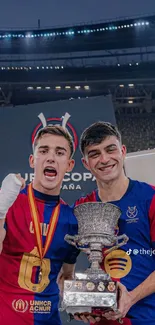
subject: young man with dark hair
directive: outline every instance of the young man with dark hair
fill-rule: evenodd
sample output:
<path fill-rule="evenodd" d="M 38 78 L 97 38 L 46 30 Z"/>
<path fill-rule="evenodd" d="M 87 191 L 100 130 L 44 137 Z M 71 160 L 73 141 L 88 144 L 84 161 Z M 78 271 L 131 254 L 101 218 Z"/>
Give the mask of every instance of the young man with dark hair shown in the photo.
<path fill-rule="evenodd" d="M 66 234 L 76 235 L 77 231 L 77 222 L 70 207 L 62 202 L 60 195 L 61 186 L 65 173 L 71 171 L 74 167 L 72 138 L 66 130 L 60 126 L 48 126 L 39 131 L 34 142 L 34 149 L 33 154 L 29 157 L 30 165 L 34 170 L 34 179 L 32 183 L 25 187 L 25 182 L 20 175 L 10 174 L 3 180 L 0 195 L 0 244 L 1 248 L 0 263 L 0 324 L 7 325 L 13 324 L 20 325 L 61 325 L 58 309 L 59 293 L 57 282 L 57 276 L 62 266 L 66 280 L 72 278 L 74 273 L 74 266 L 78 252 L 75 248 L 65 242 L 64 238 Z"/>
<path fill-rule="evenodd" d="M 107 255 L 103 254 L 103 260 L 101 267 L 117 281 L 120 290 L 119 309 L 119 313 L 110 312 L 105 314 L 101 319 L 97 318 L 98 324 L 105 325 L 111 325 L 118 324 L 117 319 L 124 318 L 124 324 L 139 325 L 155 325 L 155 234 L 155 188 L 145 183 L 129 179 L 124 172 L 124 162 L 126 154 L 126 148 L 121 141 L 121 136 L 117 128 L 109 123 L 103 122 L 98 122 L 93 124 L 85 130 L 81 136 L 80 146 L 83 156 L 82 160 L 85 167 L 96 177 L 97 189 L 90 194 L 77 200 L 76 205 L 88 202 L 109 202 L 119 207 L 122 212 L 119 222 L 117 231 L 118 235 L 125 233 L 129 238 L 127 244 Z M 91 321 L 93 324 L 97 321 L 91 317 L 80 316 L 82 318 L 74 317 L 78 320 L 82 319 L 85 322 Z"/>

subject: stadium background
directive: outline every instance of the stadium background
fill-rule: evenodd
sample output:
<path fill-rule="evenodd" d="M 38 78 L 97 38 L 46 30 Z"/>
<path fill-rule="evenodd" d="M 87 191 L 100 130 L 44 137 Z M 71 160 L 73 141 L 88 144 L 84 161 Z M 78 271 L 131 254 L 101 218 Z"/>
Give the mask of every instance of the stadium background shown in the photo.
<path fill-rule="evenodd" d="M 66 27 L 49 29 L 41 29 L 38 20 L 38 28 L 33 30 L 0 30 L 0 118 L 1 148 L 10 149 L 7 163 L 5 152 L 2 154 L 0 180 L 13 168 L 20 172 L 24 170 L 20 163 L 22 158 L 24 162 L 30 150 L 30 142 L 19 149 L 16 140 L 16 145 L 12 142 L 15 133 L 22 145 L 22 137 L 28 129 L 30 138 L 34 127 L 38 124 L 37 114 L 43 112 L 46 119 L 53 117 L 61 118 L 69 107 L 69 113 L 75 116 L 73 120 L 75 129 L 82 120 L 85 108 L 87 115 L 84 120 L 89 124 L 93 113 L 94 119 L 107 119 L 117 123 L 123 137 L 123 141 L 127 146 L 128 152 L 132 152 L 154 148 L 155 102 L 155 78 L 154 74 L 155 68 L 155 15 L 150 16 L 130 18 L 105 22 L 96 24 L 70 26 Z M 82 256 L 79 265 L 80 269 L 85 266 L 86 262 Z M 64 315 L 62 324 L 66 324 L 66 316 Z M 111 99 L 113 104 L 113 111 L 109 111 L 111 106 Z M 27 164 L 25 174 L 30 172 Z M 76 112 L 70 112 L 71 106 Z M 98 114 L 96 109 L 100 109 L 100 116 Z M 102 99 L 102 103 L 98 104 L 100 99 Z M 90 115 L 90 120 L 85 119 Z M 110 116 L 106 114 L 111 112 Z"/>

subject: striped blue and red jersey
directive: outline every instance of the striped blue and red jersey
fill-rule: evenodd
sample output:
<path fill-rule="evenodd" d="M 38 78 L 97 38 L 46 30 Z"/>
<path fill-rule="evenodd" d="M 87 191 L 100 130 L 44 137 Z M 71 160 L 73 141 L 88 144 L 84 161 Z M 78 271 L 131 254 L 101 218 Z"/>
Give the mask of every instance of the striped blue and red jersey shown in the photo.
<path fill-rule="evenodd" d="M 112 252 L 107 255 L 103 252 L 103 260 L 101 265 L 104 270 L 111 275 L 112 278 L 124 284 L 129 291 L 131 291 L 144 281 L 151 273 L 155 271 L 155 188 L 148 184 L 138 181 L 130 180 L 128 188 L 123 197 L 118 201 L 109 202 L 114 204 L 120 208 L 122 213 L 119 220 L 117 232 L 118 235 L 126 234 L 129 238 L 127 244 Z M 128 319 L 125 320 L 124 324 L 141 325 L 155 325 L 155 293 L 154 293 L 137 302 L 129 311 L 127 315 Z M 94 190 L 93 192 L 85 197 L 82 197 L 76 201 L 75 205 L 81 204 L 87 202 L 93 202 L 100 201 L 98 190 Z M 102 320 L 99 324 L 106 325 L 118 324 L 118 322 Z"/>
<path fill-rule="evenodd" d="M 45 256 L 42 262 L 42 277 L 39 282 L 40 260 L 32 219 L 28 202 L 27 186 L 18 196 L 14 203 L 7 213 L 5 226 L 6 230 L 6 236 L 3 243 L 3 249 L 0 258 L 0 324 L 7 325 L 13 324 L 20 325 L 60 325 L 61 323 L 58 310 L 59 294 L 58 286 L 56 282 L 58 274 L 61 268 L 63 263 L 75 264 L 78 251 L 64 240 L 66 234 L 74 235 L 77 234 L 77 221 L 70 207 L 60 200 L 60 210 L 58 222 L 55 231 L 53 239 Z M 52 212 L 55 207 L 58 203 L 60 198 L 57 196 L 46 195 L 34 190 L 34 194 L 40 221 L 43 245 L 45 241 Z"/>

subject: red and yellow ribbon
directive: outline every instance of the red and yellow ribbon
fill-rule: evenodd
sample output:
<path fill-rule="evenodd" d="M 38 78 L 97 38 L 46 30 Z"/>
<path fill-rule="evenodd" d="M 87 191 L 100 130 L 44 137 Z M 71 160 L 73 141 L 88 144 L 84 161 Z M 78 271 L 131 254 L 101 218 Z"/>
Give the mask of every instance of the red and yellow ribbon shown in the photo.
<path fill-rule="evenodd" d="M 56 228 L 58 222 L 60 210 L 60 203 L 55 207 L 51 215 L 47 234 L 44 247 L 43 248 L 42 239 L 41 225 L 40 222 L 39 215 L 34 194 L 33 191 L 32 184 L 31 182 L 28 186 L 28 199 L 31 215 L 34 228 L 34 231 L 37 243 L 38 250 L 41 261 L 42 260 L 47 252 L 53 239 Z"/>

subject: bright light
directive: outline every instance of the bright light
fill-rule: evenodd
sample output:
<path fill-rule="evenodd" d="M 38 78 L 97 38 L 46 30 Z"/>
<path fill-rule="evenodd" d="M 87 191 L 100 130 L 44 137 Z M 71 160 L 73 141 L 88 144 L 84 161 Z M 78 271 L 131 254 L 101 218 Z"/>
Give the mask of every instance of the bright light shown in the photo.
<path fill-rule="evenodd" d="M 134 87 L 134 84 L 128 84 L 129 87 Z"/>
<path fill-rule="evenodd" d="M 82 86 L 75 86 L 75 89 L 79 90 L 81 87 Z"/>
<path fill-rule="evenodd" d="M 70 89 L 72 87 L 70 86 L 65 86 L 65 89 Z"/>
<path fill-rule="evenodd" d="M 140 63 L 136 63 L 137 67 L 139 64 Z"/>
<path fill-rule="evenodd" d="M 27 87 L 27 90 L 33 90 L 33 88 L 34 87 L 31 86 Z"/>
<path fill-rule="evenodd" d="M 42 89 L 43 88 L 39 86 L 35 88 L 37 89 L 38 90 Z"/>
<path fill-rule="evenodd" d="M 124 88 L 124 85 L 122 84 L 119 85 L 120 88 Z"/>
<path fill-rule="evenodd" d="M 48 86 L 44 88 L 47 90 L 49 90 L 51 88 Z"/>
<path fill-rule="evenodd" d="M 61 88 L 61 86 L 56 86 L 55 88 L 56 90 L 60 90 Z"/>
<path fill-rule="evenodd" d="M 128 103 L 129 104 L 133 104 L 133 100 L 129 100 Z"/>
<path fill-rule="evenodd" d="M 89 90 L 91 88 L 87 85 L 85 85 L 84 88 L 85 90 Z"/>

